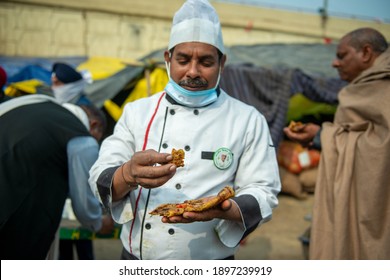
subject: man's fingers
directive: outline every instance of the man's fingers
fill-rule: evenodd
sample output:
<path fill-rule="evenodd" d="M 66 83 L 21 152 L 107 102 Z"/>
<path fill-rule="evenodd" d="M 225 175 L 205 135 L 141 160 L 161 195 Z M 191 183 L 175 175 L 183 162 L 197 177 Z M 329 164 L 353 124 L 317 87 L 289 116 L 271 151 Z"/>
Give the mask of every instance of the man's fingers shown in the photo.
<path fill-rule="evenodd" d="M 175 171 L 168 171 L 168 173 L 165 173 L 161 175 L 158 173 L 153 173 L 155 175 L 151 177 L 144 177 L 138 176 L 137 175 L 136 180 L 137 184 L 140 185 L 145 188 L 153 188 L 158 187 L 164 184 L 175 175 Z M 152 174 L 150 173 L 149 173 L 149 176 Z M 156 168 L 158 167 L 154 167 L 152 168 Z"/>
<path fill-rule="evenodd" d="M 225 211 L 231 210 L 229 209 L 232 207 L 232 203 L 230 199 L 223 201 L 220 205 L 222 210 Z"/>
<path fill-rule="evenodd" d="M 172 159 L 172 155 L 167 153 L 158 153 L 157 151 L 153 150 L 145 150 L 147 151 L 143 151 L 135 153 L 132 159 L 137 165 L 150 166 L 152 166 L 156 164 L 165 164 L 171 161 Z"/>
<path fill-rule="evenodd" d="M 168 176 L 175 173 L 177 167 L 173 164 L 166 164 L 168 165 L 154 166 L 147 166 L 139 168 L 137 173 L 135 177 L 139 180 L 146 179 L 153 179 Z"/>

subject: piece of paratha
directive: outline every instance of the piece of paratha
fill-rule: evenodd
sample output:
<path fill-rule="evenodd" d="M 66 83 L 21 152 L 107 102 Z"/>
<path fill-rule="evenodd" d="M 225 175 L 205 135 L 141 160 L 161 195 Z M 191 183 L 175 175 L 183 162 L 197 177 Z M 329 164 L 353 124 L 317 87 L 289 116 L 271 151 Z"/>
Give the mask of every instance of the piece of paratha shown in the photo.
<path fill-rule="evenodd" d="M 233 188 L 229 186 L 226 186 L 215 196 L 197 199 L 191 200 L 187 200 L 182 203 L 171 203 L 163 204 L 159 206 L 148 214 L 169 217 L 181 215 L 185 212 L 200 212 L 205 211 L 214 207 L 215 207 L 224 201 L 232 197 L 234 197 L 235 193 Z"/>

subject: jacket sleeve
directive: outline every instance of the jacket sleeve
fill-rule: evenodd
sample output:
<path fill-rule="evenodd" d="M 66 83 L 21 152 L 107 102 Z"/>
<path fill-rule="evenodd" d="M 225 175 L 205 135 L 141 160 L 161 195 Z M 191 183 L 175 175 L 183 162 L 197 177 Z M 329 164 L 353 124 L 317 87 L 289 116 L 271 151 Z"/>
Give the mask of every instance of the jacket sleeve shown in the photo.
<path fill-rule="evenodd" d="M 81 224 L 84 227 L 95 232 L 101 229 L 102 223 L 102 209 L 100 203 L 94 196 L 88 184 L 89 170 L 97 158 L 99 149 L 98 144 L 94 138 L 87 136 L 89 137 L 77 137 L 69 141 L 67 148 L 69 177 L 69 196 L 71 199 L 73 210 L 78 220 Z"/>
<path fill-rule="evenodd" d="M 272 211 L 278 204 L 277 196 L 281 189 L 280 179 L 276 155 L 276 151 L 272 141 L 266 120 L 261 114 L 259 117 L 253 118 L 253 122 L 247 123 L 252 129 L 247 129 L 247 133 L 244 136 L 245 150 L 241 156 L 239 165 L 236 174 L 235 183 L 236 195 L 233 199 L 239 207 L 242 218 L 242 224 L 230 221 L 221 220 L 216 229 L 221 241 L 228 247 L 232 247 L 237 246 L 239 242 L 260 225 L 268 221 L 272 218 Z"/>

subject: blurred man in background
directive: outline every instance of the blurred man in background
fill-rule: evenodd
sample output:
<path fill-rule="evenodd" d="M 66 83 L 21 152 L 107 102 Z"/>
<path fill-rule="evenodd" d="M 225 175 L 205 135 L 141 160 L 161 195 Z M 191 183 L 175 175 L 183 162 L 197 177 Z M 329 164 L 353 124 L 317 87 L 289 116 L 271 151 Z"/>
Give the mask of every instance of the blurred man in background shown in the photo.
<path fill-rule="evenodd" d="M 86 74 L 78 72 L 71 66 L 65 63 L 58 62 L 53 65 L 52 70 L 52 77 L 51 75 L 52 86 L 51 86 L 54 96 L 61 104 L 66 103 L 81 105 L 89 105 L 93 103 L 87 98 L 88 97 L 84 94 L 84 90 L 86 86 L 90 81 Z"/>
<path fill-rule="evenodd" d="M 390 164 L 390 139 L 389 135 L 390 121 L 390 52 L 387 41 L 381 33 L 371 28 L 361 28 L 348 33 L 340 40 L 333 66 L 338 70 L 340 78 L 350 83 L 339 92 L 339 103 L 333 123 L 324 123 L 321 130 L 319 126 L 312 124 L 307 124 L 297 133 L 288 128 L 284 130 L 288 137 L 305 145 L 313 144 L 322 148 L 321 158 L 315 193 L 312 227 L 310 241 L 310 259 L 390 259 L 390 173 L 388 172 Z"/>
<path fill-rule="evenodd" d="M 92 137 L 86 125 L 90 126 L 93 120 L 89 115 L 85 113 L 84 122 L 72 112 L 59 104 L 53 98 L 42 95 L 30 95 L 12 99 L 0 104 L 0 203 L 0 259 L 45 259 L 59 226 L 63 211 L 65 199 L 69 196 L 72 201 L 73 209 L 77 218 L 83 226 L 94 232 L 109 233 L 113 228 L 113 223 L 110 217 L 102 216 L 102 210 L 99 203 L 95 198 L 88 185 L 88 171 L 98 156 L 99 146 L 96 139 Z M 104 122 L 100 120 L 98 124 L 104 128 Z"/>

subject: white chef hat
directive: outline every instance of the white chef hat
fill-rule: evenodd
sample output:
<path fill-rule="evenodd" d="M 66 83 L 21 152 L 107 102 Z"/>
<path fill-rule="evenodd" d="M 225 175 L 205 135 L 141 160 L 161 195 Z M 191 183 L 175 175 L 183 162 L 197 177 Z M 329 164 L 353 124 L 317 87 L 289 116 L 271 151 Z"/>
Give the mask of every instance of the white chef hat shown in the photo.
<path fill-rule="evenodd" d="M 188 42 L 200 42 L 209 44 L 214 46 L 224 54 L 224 47 L 220 23 L 216 11 L 207 0 L 187 0 L 179 10 L 175 14 L 173 20 L 168 50 L 181 43 Z"/>

